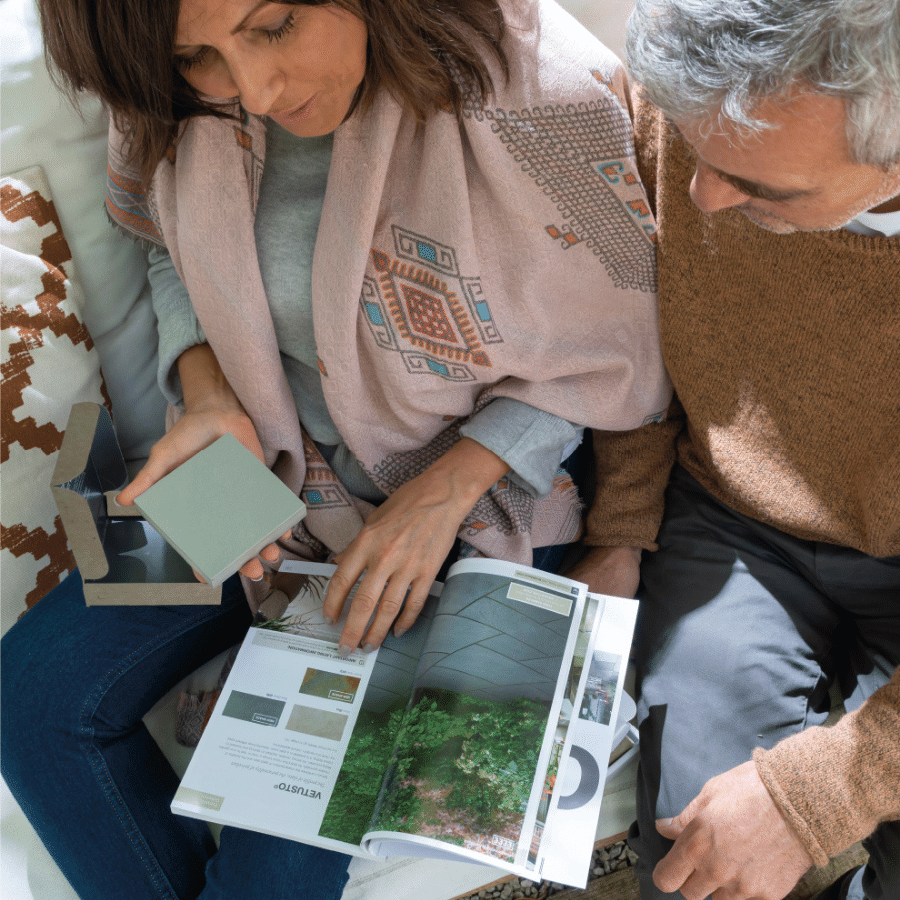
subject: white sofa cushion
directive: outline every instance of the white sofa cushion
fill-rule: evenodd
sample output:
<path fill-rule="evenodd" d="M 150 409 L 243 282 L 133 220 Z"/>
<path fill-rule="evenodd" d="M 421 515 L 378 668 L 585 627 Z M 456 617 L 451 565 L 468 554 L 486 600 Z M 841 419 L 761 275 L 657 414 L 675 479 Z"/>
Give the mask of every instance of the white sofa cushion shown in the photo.
<path fill-rule="evenodd" d="M 62 232 L 42 170 L 36 166 L 17 175 L 0 178 L 0 252 L 2 256 L 2 298 L 0 302 L 0 335 L 2 339 L 2 431 L 0 435 L 0 473 L 3 481 L 2 512 L 0 629 L 4 633 L 27 607 L 34 604 L 75 566 L 50 489 L 50 482 L 72 403 L 80 401 L 104 401 L 99 358 L 80 314 L 84 296 L 73 272 L 71 253 Z"/>
<path fill-rule="evenodd" d="M 144 457 L 163 430 L 165 402 L 156 385 L 157 347 L 156 325 L 146 278 L 147 263 L 144 250 L 111 227 L 105 215 L 107 117 L 96 97 L 84 96 L 77 111 L 53 83 L 45 64 L 35 0 L 4 0 L 0 9 L 0 45 L 3 49 L 0 71 L 2 82 L 2 133 L 0 147 L 3 175 L 39 164 L 44 170 L 74 258 L 75 271 L 84 289 L 83 317 L 96 344 L 112 402 L 117 431 L 126 459 Z"/>

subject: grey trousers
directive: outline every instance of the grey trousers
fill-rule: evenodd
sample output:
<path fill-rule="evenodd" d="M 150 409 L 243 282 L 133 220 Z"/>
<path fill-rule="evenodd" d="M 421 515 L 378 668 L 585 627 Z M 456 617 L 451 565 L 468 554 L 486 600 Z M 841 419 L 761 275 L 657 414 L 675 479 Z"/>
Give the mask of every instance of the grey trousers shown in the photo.
<path fill-rule="evenodd" d="M 662 893 L 651 882 L 651 871 L 672 844 L 657 833 L 654 820 L 679 814 L 698 793 L 708 779 L 748 760 L 754 747 L 767 747 L 809 726 L 823 723 L 830 709 L 829 685 L 838 683 L 848 709 L 854 709 L 889 679 L 900 661 L 900 557 L 875 558 L 835 545 L 799 540 L 740 515 L 710 496 L 694 479 L 676 467 L 668 492 L 658 552 L 644 554 L 639 614 L 635 641 L 641 757 L 638 781 L 637 818 L 628 840 L 639 857 L 637 872 L 643 900 L 682 896 Z M 900 900 L 900 821 L 881 825 L 866 841 L 871 863 L 854 882 L 851 900 Z"/>

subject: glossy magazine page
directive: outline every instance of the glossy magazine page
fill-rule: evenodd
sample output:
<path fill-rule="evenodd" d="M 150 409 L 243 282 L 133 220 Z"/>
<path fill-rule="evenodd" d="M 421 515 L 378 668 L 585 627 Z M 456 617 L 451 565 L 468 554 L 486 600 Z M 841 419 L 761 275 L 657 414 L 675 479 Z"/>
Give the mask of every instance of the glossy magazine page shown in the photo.
<path fill-rule="evenodd" d="M 525 875 L 533 874 L 529 859 L 548 764 L 582 617 L 586 587 L 578 582 L 513 564 L 486 560 L 466 560 L 451 567 L 415 676 L 415 686 L 377 812 L 364 845 L 381 855 L 445 855 L 451 850 L 456 858 L 491 863 Z"/>
<path fill-rule="evenodd" d="M 441 586 L 436 585 L 415 625 L 399 640 L 390 635 L 378 651 L 368 654 L 358 651 L 343 659 L 337 649 L 343 621 L 331 624 L 322 617 L 321 609 L 333 565 L 293 562 L 282 567 L 301 576 L 301 589 L 279 619 L 259 622 L 249 630 L 173 802 L 174 812 L 222 824 L 229 824 L 358 855 L 368 855 L 358 845 L 371 819 L 392 752 L 392 711 L 406 709 L 412 688 L 412 680 Z M 363 759 L 347 752 L 357 725 L 369 731 L 369 722 L 387 712 L 382 728 L 368 747 Z"/>
<path fill-rule="evenodd" d="M 464 560 L 451 568 L 445 585 L 435 584 L 417 623 L 399 639 L 390 636 L 377 651 L 341 657 L 337 647 L 344 621 L 330 624 L 320 610 L 334 565 L 288 562 L 283 568 L 299 576 L 300 590 L 279 619 L 257 622 L 248 633 L 171 807 L 175 813 L 251 829 L 357 855 L 430 857 L 482 863 L 537 879 L 553 847 L 547 838 L 568 762 L 567 737 L 580 709 L 599 717 L 602 704 L 593 694 L 584 706 L 599 624 L 605 619 L 601 601 L 587 606 L 585 585 L 509 562 Z M 553 856 L 566 871 L 553 880 L 576 884 L 586 877 L 588 858 Z"/>

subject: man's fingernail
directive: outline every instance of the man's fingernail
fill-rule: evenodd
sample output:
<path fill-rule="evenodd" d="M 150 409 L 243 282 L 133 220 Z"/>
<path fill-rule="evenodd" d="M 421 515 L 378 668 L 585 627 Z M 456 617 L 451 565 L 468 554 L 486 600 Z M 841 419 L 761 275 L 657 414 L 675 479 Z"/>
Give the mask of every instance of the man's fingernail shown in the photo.
<path fill-rule="evenodd" d="M 377 646 L 373 643 L 369 642 L 363 646 L 363 653 L 369 654 L 376 650 Z"/>
<path fill-rule="evenodd" d="M 353 649 L 349 645 L 341 644 L 339 646 L 339 653 L 342 658 L 348 658 L 353 651 Z"/>
<path fill-rule="evenodd" d="M 400 638 L 406 633 L 407 629 L 403 628 L 394 628 L 394 634 L 395 638 Z"/>
<path fill-rule="evenodd" d="M 323 614 L 322 619 L 327 623 L 331 625 L 335 624 L 334 623 L 334 619 L 330 616 Z"/>

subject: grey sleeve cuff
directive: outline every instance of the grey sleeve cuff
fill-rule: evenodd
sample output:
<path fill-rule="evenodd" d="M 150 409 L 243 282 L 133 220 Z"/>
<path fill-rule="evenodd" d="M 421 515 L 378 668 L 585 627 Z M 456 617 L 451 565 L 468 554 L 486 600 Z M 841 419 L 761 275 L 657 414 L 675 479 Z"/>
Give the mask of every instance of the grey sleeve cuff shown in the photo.
<path fill-rule="evenodd" d="M 551 492 L 555 476 L 562 460 L 568 457 L 581 442 L 584 429 L 557 416 L 508 397 L 495 398 L 460 428 L 460 434 L 478 442 L 504 460 L 512 468 L 509 477 L 534 497 L 545 496 Z"/>
<path fill-rule="evenodd" d="M 187 291 L 176 270 L 168 252 L 164 248 L 152 247 L 148 252 L 149 267 L 148 271 L 153 307 L 156 314 L 159 339 L 158 383 L 167 400 L 174 405 L 181 405 L 184 398 L 176 364 L 179 356 L 190 347 L 207 342 L 196 316 Z"/>

